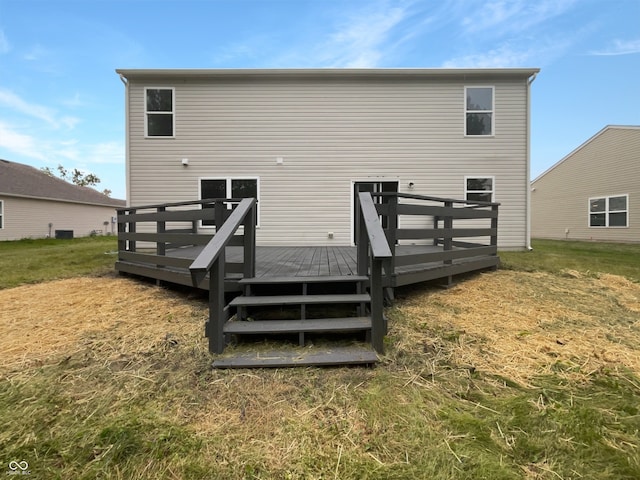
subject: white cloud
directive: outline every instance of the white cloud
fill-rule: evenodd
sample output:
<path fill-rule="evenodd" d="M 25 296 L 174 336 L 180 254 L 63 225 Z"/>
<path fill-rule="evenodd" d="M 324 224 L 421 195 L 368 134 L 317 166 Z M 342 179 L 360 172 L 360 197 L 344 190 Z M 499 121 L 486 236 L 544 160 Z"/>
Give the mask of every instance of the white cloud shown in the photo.
<path fill-rule="evenodd" d="M 498 68 L 519 67 L 526 66 L 534 55 L 531 51 L 525 50 L 519 51 L 505 45 L 498 48 L 490 50 L 486 52 L 459 57 L 448 61 L 443 64 L 443 68 Z"/>
<path fill-rule="evenodd" d="M 125 160 L 125 150 L 124 146 L 121 142 L 111 141 L 88 145 L 86 151 L 85 159 L 87 164 L 124 164 Z"/>
<path fill-rule="evenodd" d="M 333 67 L 346 67 L 359 68 L 374 67 L 378 65 L 384 53 L 384 44 L 392 32 L 405 17 L 406 10 L 399 7 L 387 8 L 385 4 L 381 9 L 362 15 L 354 16 L 346 23 L 340 26 L 337 32 L 331 35 L 328 42 L 322 48 L 329 52 L 327 59 Z"/>
<path fill-rule="evenodd" d="M 46 157 L 37 142 L 33 137 L 15 131 L 5 124 L 0 121 L 0 148 L 3 148 L 11 152 L 31 158 L 44 161 Z"/>
<path fill-rule="evenodd" d="M 6 107 L 22 114 L 45 122 L 55 129 L 63 127 L 67 129 L 72 129 L 81 121 L 74 117 L 66 116 L 58 117 L 54 109 L 26 101 L 19 96 L 7 89 L 0 88 L 0 104 Z"/>
<path fill-rule="evenodd" d="M 591 55 L 604 56 L 614 56 L 621 55 L 636 54 L 640 53 L 640 38 L 633 40 L 616 40 L 607 48 L 602 50 L 594 51 L 590 52 Z"/>
<path fill-rule="evenodd" d="M 0 30 L 0 54 L 3 54 L 8 53 L 10 49 L 10 45 L 3 30 Z"/>
<path fill-rule="evenodd" d="M 520 33 L 534 26 L 538 25 L 564 13 L 575 4 L 575 0 L 495 0 L 490 2 L 466 3 L 467 7 L 475 5 L 476 9 L 462 19 L 462 26 L 468 34 L 476 34 L 480 32 L 490 32 L 496 35 L 502 35 L 510 33 Z"/>
<path fill-rule="evenodd" d="M 40 61 L 43 57 L 47 56 L 47 52 L 45 48 L 40 45 L 35 45 L 23 55 L 23 59 L 29 61 Z"/>

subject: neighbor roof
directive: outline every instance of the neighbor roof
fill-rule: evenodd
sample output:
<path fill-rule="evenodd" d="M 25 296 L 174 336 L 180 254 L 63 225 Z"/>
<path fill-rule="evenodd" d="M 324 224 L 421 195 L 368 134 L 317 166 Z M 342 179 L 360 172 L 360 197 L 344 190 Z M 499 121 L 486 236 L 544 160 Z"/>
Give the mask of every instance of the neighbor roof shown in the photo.
<path fill-rule="evenodd" d="M 13 196 L 62 201 L 75 203 L 121 207 L 126 205 L 126 201 L 111 198 L 91 188 L 74 185 L 56 177 L 51 176 L 31 166 L 0 159 L 0 195 Z"/>

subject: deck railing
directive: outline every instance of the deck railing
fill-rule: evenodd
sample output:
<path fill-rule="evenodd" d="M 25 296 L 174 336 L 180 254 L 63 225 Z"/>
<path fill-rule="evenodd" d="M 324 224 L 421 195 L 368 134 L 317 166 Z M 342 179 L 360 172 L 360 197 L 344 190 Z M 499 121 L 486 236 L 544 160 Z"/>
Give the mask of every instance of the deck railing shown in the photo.
<path fill-rule="evenodd" d="M 463 263 L 473 261 L 480 268 L 484 265 L 491 267 L 497 265 L 498 210 L 500 203 L 441 198 L 421 195 L 385 192 L 371 194 L 372 198 L 379 201 L 375 205 L 377 212 L 385 226 L 384 230 L 392 255 L 383 279 L 384 286 L 398 286 L 436 278 L 443 278 L 436 267 L 440 264 L 450 283 L 452 276 L 470 270 Z M 400 251 L 403 244 L 418 245 L 435 245 L 441 248 L 405 254 Z M 430 269 L 420 268 L 430 264 Z"/>
<path fill-rule="evenodd" d="M 369 285 L 371 301 L 370 305 L 372 326 L 371 333 L 371 344 L 377 352 L 382 353 L 384 349 L 383 340 L 387 332 L 387 327 L 383 312 L 383 265 L 392 260 L 392 253 L 373 201 L 371 194 L 367 192 L 359 192 L 358 197 L 359 210 L 358 237 L 358 248 L 357 257 L 358 275 L 363 276 L 369 275 L 370 281 Z"/>
<path fill-rule="evenodd" d="M 232 213 L 229 205 L 236 207 L 243 199 L 205 199 L 197 201 L 190 201 L 150 205 L 118 209 L 118 270 L 176 283 L 184 283 L 181 279 L 188 275 L 193 259 L 186 255 L 182 256 L 180 252 L 182 247 L 197 247 L 202 248 L 212 240 L 215 231 L 219 230 Z M 244 261 L 226 263 L 226 273 L 233 275 L 243 274 L 245 268 Z M 229 240 L 229 246 L 243 246 L 247 242 L 243 235 L 238 234 Z M 206 281 L 200 287 L 208 288 Z"/>
<path fill-rule="evenodd" d="M 210 276 L 209 285 L 209 320 L 205 327 L 206 335 L 209 339 L 209 352 L 222 353 L 225 345 L 225 338 L 223 330 L 224 325 L 231 315 L 224 298 L 225 286 L 225 269 L 226 261 L 225 250 L 240 226 L 244 226 L 244 265 L 243 278 L 255 277 L 255 248 L 256 198 L 244 198 L 199 255 L 189 267 L 194 287 L 200 285 L 208 274 Z"/>

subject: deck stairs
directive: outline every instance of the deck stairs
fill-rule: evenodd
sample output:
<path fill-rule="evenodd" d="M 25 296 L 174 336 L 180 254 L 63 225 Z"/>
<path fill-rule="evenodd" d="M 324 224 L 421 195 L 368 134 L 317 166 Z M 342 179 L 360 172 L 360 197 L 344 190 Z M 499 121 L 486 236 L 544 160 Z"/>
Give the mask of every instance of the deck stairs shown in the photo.
<path fill-rule="evenodd" d="M 298 346 L 284 346 L 276 350 L 239 353 L 230 350 L 219 356 L 213 363 L 213 368 L 240 368 L 370 364 L 377 362 L 378 356 L 371 346 L 370 338 L 372 323 L 369 313 L 370 295 L 366 290 L 369 278 L 365 276 L 324 276 L 284 277 L 270 276 L 243 278 L 239 282 L 244 292 L 229 302 L 229 308 L 236 310 L 233 318 L 224 325 L 225 338 L 241 340 L 245 337 L 266 338 L 277 341 L 293 340 Z"/>

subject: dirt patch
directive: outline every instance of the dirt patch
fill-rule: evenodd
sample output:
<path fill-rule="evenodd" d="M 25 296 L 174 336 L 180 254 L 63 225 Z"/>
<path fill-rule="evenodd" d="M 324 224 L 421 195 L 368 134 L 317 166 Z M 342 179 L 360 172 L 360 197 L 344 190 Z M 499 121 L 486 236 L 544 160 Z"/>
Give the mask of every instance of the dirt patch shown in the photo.
<path fill-rule="evenodd" d="M 606 368 L 613 369 L 624 367 L 640 374 L 640 285 L 614 275 L 587 276 L 576 272 L 566 272 L 562 275 L 500 271 L 468 279 L 448 291 L 409 291 L 397 309 L 407 320 L 406 325 L 401 321 L 394 323 L 402 349 L 415 350 L 416 346 L 446 353 L 454 363 L 498 375 L 527 385 L 533 377 L 553 372 L 578 377 Z"/>

